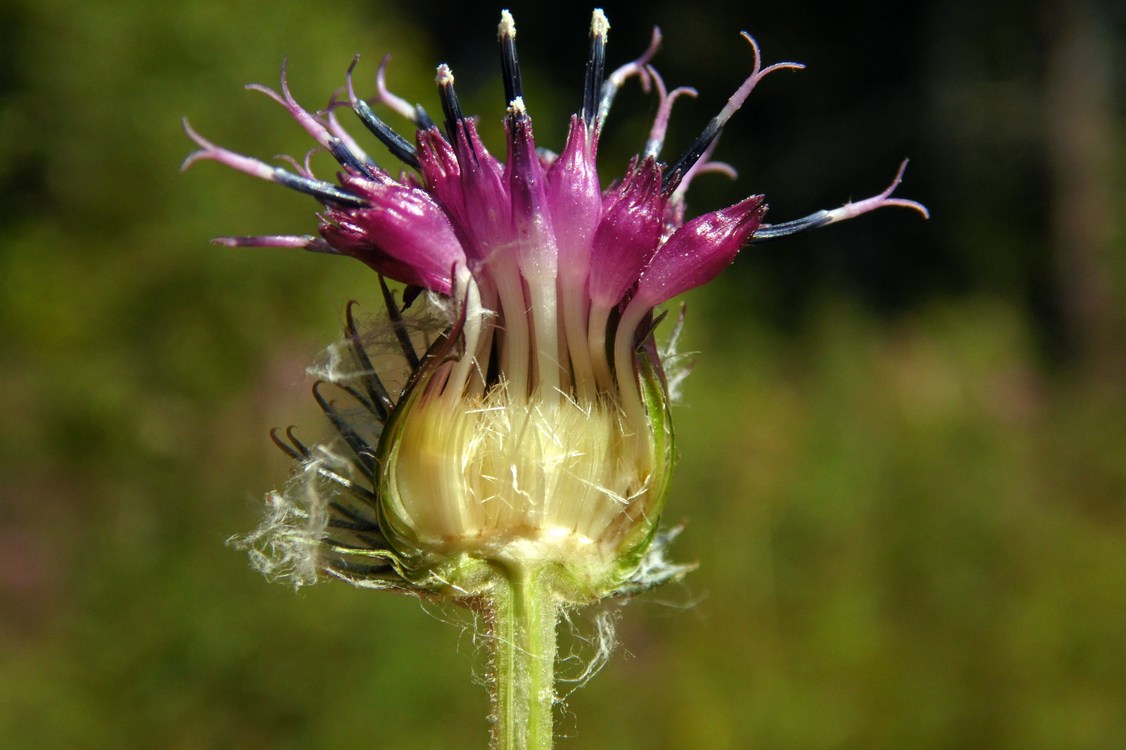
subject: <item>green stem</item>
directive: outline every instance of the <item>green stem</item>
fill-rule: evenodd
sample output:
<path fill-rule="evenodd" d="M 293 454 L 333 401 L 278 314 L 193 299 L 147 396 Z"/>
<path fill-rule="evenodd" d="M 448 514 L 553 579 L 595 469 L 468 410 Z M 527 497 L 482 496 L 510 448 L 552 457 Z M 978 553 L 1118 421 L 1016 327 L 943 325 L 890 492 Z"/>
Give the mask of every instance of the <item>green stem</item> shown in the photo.
<path fill-rule="evenodd" d="M 492 691 L 492 750 L 550 750 L 553 744 L 554 666 L 556 651 L 556 627 L 560 609 L 551 589 L 551 575 L 542 568 L 514 563 L 498 569 L 500 579 L 491 603 Z"/>

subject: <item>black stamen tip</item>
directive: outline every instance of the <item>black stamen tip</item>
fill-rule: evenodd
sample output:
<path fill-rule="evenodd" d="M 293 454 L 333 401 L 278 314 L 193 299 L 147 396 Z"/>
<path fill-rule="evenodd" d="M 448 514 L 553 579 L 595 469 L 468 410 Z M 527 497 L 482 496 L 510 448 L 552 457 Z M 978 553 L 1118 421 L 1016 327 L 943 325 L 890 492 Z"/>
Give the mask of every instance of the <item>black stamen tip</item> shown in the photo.
<path fill-rule="evenodd" d="M 395 157 L 414 169 L 418 169 L 420 165 L 417 156 L 415 147 L 375 114 L 368 103 L 358 98 L 352 107 L 362 122 L 372 134 L 384 144 Z"/>
<path fill-rule="evenodd" d="M 599 103 L 602 97 L 602 89 L 605 76 L 605 53 L 609 23 L 601 9 L 596 9 L 593 13 L 590 32 L 590 50 L 586 68 L 583 101 L 581 116 L 587 124 L 592 124 L 598 109 Z"/>
<path fill-rule="evenodd" d="M 307 194 L 325 203 L 348 207 L 358 208 L 370 206 L 367 201 L 332 184 L 294 174 L 278 167 L 274 172 L 274 181 L 284 186 Z"/>
<path fill-rule="evenodd" d="M 761 225 L 753 234 L 750 241 L 754 244 L 775 239 L 822 227 L 832 222 L 832 218 L 829 211 L 821 210 L 802 218 L 774 225 Z"/>
<path fill-rule="evenodd" d="M 506 105 L 518 97 L 522 97 L 522 85 L 520 69 L 515 44 L 516 29 L 513 17 L 508 10 L 504 10 L 501 15 L 501 19 L 498 29 L 498 39 L 501 45 L 501 57 L 503 80 L 505 89 Z"/>
<path fill-rule="evenodd" d="M 664 173 L 662 180 L 662 193 L 666 195 L 674 191 L 689 170 L 694 166 L 711 144 L 722 132 L 724 121 L 717 117 L 712 119 L 693 143 Z"/>
<path fill-rule="evenodd" d="M 465 118 L 454 88 L 454 77 L 448 65 L 442 63 L 437 69 L 436 82 L 438 86 L 448 136 L 452 141 L 456 138 L 457 124 L 462 122 Z"/>
<path fill-rule="evenodd" d="M 436 126 L 433 120 L 426 110 L 419 104 L 415 104 L 415 122 L 419 130 L 428 130 Z"/>
<path fill-rule="evenodd" d="M 334 137 L 329 143 L 328 148 L 329 152 L 334 158 L 340 164 L 370 178 L 374 178 L 375 174 L 371 165 L 366 163 L 361 160 L 338 138 Z"/>

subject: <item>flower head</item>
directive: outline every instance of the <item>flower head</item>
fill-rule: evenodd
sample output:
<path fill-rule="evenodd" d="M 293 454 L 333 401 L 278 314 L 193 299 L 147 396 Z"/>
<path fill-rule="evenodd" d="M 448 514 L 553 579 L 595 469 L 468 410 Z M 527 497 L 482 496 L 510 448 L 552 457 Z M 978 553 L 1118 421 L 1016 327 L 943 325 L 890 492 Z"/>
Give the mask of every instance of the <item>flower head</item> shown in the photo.
<path fill-rule="evenodd" d="M 330 369 L 331 378 L 360 408 L 359 414 L 315 392 L 340 436 L 339 445 L 308 448 L 291 433 L 278 443 L 302 464 L 302 502 L 274 494 L 275 515 L 260 539 L 306 574 L 316 568 L 364 585 L 473 594 L 492 566 L 557 567 L 563 597 L 576 604 L 682 573 L 652 550 L 673 459 L 667 383 L 652 335 L 659 305 L 718 276 L 746 244 L 821 226 L 885 206 L 924 207 L 891 196 L 903 173 L 880 195 L 793 221 L 766 225 L 764 197 L 756 195 L 685 221 L 685 193 L 693 178 L 704 171 L 733 171 L 711 158 L 717 137 L 757 84 L 772 71 L 802 67 L 790 62 L 762 67 L 758 45 L 744 33 L 754 55 L 753 71 L 682 156 L 667 164 L 660 157 L 672 103 L 692 89 L 669 90 L 650 63 L 660 36 L 641 57 L 605 74 L 608 21 L 599 9 L 593 14 L 583 96 L 558 155 L 537 147 L 520 77 L 514 19 L 504 11 L 498 30 L 505 90 L 507 149 L 503 161 L 488 152 L 458 99 L 453 72 L 443 63 L 435 75 L 442 123 L 387 90 L 381 64 L 374 98 L 358 98 L 348 70 L 347 99 L 311 114 L 291 96 L 283 67 L 280 91 L 254 86 L 278 102 L 341 165 L 335 182 L 318 179 L 306 163 L 287 170 L 220 148 L 184 126 L 200 147 L 184 164 L 208 159 L 311 195 L 322 204 L 317 236 L 227 237 L 216 241 L 226 245 L 293 247 L 356 257 L 382 276 L 430 294 L 446 312 L 445 332 L 419 355 L 392 296 L 383 284 L 394 329 L 413 374 L 402 393 L 390 394 L 377 374 L 349 309 L 346 342 L 339 354 L 352 366 Z M 657 114 L 645 148 L 605 190 L 597 163 L 598 140 L 618 90 L 631 77 L 658 94 Z M 344 104 L 407 171 L 396 175 L 376 163 L 339 123 L 336 113 Z M 402 137 L 376 114 L 376 104 L 414 123 L 414 142 Z"/>

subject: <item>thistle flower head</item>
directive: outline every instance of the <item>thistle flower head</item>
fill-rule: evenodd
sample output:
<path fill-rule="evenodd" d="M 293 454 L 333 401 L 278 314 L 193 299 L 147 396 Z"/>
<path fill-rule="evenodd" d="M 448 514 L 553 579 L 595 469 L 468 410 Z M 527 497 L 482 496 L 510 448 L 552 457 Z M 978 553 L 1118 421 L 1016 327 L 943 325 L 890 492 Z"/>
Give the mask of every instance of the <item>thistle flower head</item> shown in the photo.
<path fill-rule="evenodd" d="M 666 380 L 652 335 L 659 305 L 716 277 L 746 244 L 832 223 L 885 206 L 924 207 L 891 196 L 903 173 L 881 195 L 792 221 L 766 225 L 764 198 L 758 194 L 685 222 L 685 194 L 693 178 L 704 171 L 734 171 L 710 158 L 720 133 L 760 80 L 776 70 L 801 68 L 793 62 L 762 66 L 758 45 L 744 33 L 753 53 L 753 71 L 685 152 L 671 163 L 660 158 L 673 101 L 696 92 L 683 87 L 669 91 L 651 63 L 660 35 L 640 57 L 606 74 L 608 21 L 598 9 L 592 17 L 585 82 L 560 153 L 538 149 L 517 58 L 515 21 L 505 11 L 499 26 L 507 149 L 503 160 L 488 152 L 456 94 L 454 73 L 443 63 L 435 73 L 442 122 L 390 92 L 385 84 L 386 58 L 378 70 L 375 96 L 358 97 L 348 68 L 346 96 L 318 113 L 302 108 L 288 89 L 284 67 L 279 91 L 253 86 L 277 101 L 340 166 L 335 182 L 317 178 L 307 164 L 281 168 L 217 147 L 184 125 L 200 148 L 184 164 L 208 159 L 313 196 L 321 203 L 317 235 L 219 238 L 221 245 L 301 248 L 355 257 L 377 272 L 411 377 L 402 393 L 389 393 L 376 372 L 349 310 L 343 356 L 352 365 L 331 378 L 358 411 L 314 391 L 341 438 L 338 447 L 307 448 L 292 434 L 275 441 L 301 463 L 302 493 L 274 495 L 274 519 L 252 543 L 276 547 L 297 572 L 317 569 L 366 585 L 472 594 L 491 565 L 557 566 L 574 603 L 640 587 L 683 572 L 652 549 L 673 459 Z M 657 113 L 646 144 L 619 179 L 598 173 L 598 142 L 618 90 L 632 77 L 658 95 Z M 446 311 L 445 332 L 420 353 L 383 278 L 404 283 L 411 295 L 424 291 Z M 339 123 L 336 112 L 346 104 L 405 171 L 395 174 L 378 164 Z M 402 137 L 376 113 L 378 106 L 413 123 L 414 141 Z"/>

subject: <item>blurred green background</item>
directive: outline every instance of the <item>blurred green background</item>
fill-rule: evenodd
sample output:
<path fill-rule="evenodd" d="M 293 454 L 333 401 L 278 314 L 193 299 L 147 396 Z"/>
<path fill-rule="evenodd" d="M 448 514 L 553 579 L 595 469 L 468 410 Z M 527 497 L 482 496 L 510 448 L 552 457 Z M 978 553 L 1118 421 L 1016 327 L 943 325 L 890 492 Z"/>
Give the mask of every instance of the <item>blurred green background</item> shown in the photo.
<path fill-rule="evenodd" d="M 750 68 L 740 28 L 758 36 L 767 60 L 800 59 L 810 69 L 768 78 L 725 135 L 718 155 L 740 168 L 740 180 L 700 179 L 692 205 L 703 210 L 763 191 L 776 222 L 879 191 L 905 155 L 913 158 L 901 194 L 929 204 L 932 222 L 896 210 L 745 252 L 728 275 L 689 296 L 688 348 L 702 352 L 676 415 L 681 456 L 668 519 L 690 521 L 675 553 L 701 565 L 684 584 L 649 594 L 621 608 L 621 650 L 560 712 L 561 748 L 1126 748 L 1126 288 L 1122 4 L 1049 1 L 1012 11 L 945 0 L 909 4 L 800 2 L 776 4 L 654 2 L 609 4 L 612 66 L 633 58 L 659 23 L 667 39 L 657 63 L 670 85 L 697 84 L 701 98 L 677 104 L 668 155 L 686 145 Z M 256 525 L 263 491 L 283 483 L 289 464 L 265 437 L 269 426 L 296 424 L 310 439 L 321 430 L 302 368 L 339 333 L 346 299 L 379 310 L 373 275 L 349 259 L 209 246 L 213 235 L 309 231 L 315 203 L 210 164 L 176 171 L 191 146 L 178 125 L 182 114 L 214 141 L 262 157 L 303 153 L 310 143 L 276 105 L 240 85 L 274 81 L 285 54 L 298 100 L 323 105 L 357 51 L 365 93 L 377 59 L 392 51 L 391 85 L 437 110 L 430 82 L 437 61 L 453 64 L 463 102 L 499 145 L 501 98 L 494 38 L 498 8 L 456 2 L 399 8 L 373 0 L 175 3 L 2 0 L 0 21 L 0 412 L 0 748 L 483 748 L 487 731 L 479 649 L 458 614 L 332 583 L 295 592 L 263 581 L 224 540 Z M 528 100 L 542 144 L 557 145 L 580 94 L 588 8 L 514 3 Z M 654 103 L 631 87 L 621 94 L 599 157 L 605 180 L 642 144 Z M 563 668 L 575 674 L 586 650 L 576 637 Z"/>

